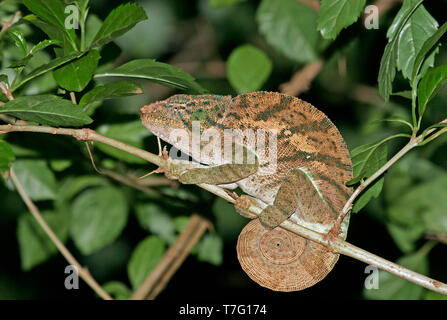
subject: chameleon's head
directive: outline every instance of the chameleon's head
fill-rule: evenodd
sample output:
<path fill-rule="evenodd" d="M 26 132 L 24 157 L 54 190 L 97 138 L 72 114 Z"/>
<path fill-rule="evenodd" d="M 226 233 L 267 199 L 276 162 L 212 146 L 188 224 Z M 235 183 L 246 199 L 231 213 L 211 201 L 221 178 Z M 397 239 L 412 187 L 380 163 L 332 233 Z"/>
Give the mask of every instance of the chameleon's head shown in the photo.
<path fill-rule="evenodd" d="M 141 117 L 143 125 L 150 131 L 164 140 L 170 142 L 168 138 L 173 129 L 184 129 L 189 133 L 191 130 L 193 121 L 200 121 L 201 128 L 207 128 L 214 125 L 218 119 L 222 117 L 227 104 L 231 100 L 231 96 L 201 95 L 195 95 L 177 94 L 165 100 L 156 102 L 143 106 L 140 110 Z"/>

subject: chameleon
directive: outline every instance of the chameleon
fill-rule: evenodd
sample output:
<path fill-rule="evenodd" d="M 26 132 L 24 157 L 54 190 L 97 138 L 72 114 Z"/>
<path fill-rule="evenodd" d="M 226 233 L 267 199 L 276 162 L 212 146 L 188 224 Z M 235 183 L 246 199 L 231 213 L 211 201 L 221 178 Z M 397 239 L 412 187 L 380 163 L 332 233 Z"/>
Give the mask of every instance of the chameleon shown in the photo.
<path fill-rule="evenodd" d="M 340 256 L 321 245 L 278 227 L 284 220 L 289 219 L 322 233 L 328 232 L 335 223 L 352 191 L 345 183 L 352 179 L 352 166 L 348 148 L 339 131 L 326 115 L 310 104 L 298 98 L 279 93 L 259 91 L 234 96 L 176 94 L 165 100 L 145 105 L 139 110 L 143 125 L 160 139 L 172 145 L 184 157 L 178 163 L 190 161 L 190 167 L 178 166 L 173 175 L 183 184 L 215 184 L 232 191 L 239 187 L 244 194 L 237 197 L 235 207 L 241 215 L 253 218 L 249 211 L 251 204 L 263 209 L 262 213 L 246 225 L 238 237 L 237 252 L 240 264 L 249 277 L 262 286 L 275 291 L 298 291 L 309 287 L 320 281 L 331 271 Z M 346 238 L 349 217 L 343 221 L 341 237 Z M 212 132 L 207 139 L 199 139 L 208 132 Z"/>

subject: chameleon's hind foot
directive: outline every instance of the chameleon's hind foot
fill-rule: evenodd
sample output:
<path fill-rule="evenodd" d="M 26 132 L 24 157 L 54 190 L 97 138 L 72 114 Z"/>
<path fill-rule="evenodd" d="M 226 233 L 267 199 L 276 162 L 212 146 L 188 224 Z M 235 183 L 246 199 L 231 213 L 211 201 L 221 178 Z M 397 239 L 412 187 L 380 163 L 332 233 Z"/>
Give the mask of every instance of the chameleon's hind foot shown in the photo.
<path fill-rule="evenodd" d="M 283 214 L 277 207 L 273 206 L 269 206 L 262 210 L 261 214 L 259 216 L 256 214 L 250 211 L 250 207 L 255 207 L 259 208 L 259 202 L 254 198 L 246 195 L 242 195 L 236 199 L 235 206 L 236 211 L 241 215 L 247 218 L 253 219 L 258 218 L 263 226 L 267 229 L 271 230 L 275 228 L 279 225 L 286 219 Z"/>
<path fill-rule="evenodd" d="M 277 207 L 273 205 L 274 206 L 269 206 L 264 209 L 259 216 L 259 219 L 262 225 L 267 229 L 271 230 L 279 226 L 283 221 L 287 219 L 287 218 L 281 210 Z"/>
<path fill-rule="evenodd" d="M 257 201 L 252 197 L 245 195 L 241 195 L 235 199 L 235 208 L 238 213 L 242 216 L 247 218 L 254 219 L 258 217 L 255 213 L 251 212 L 250 209 L 251 206 L 258 207 L 259 205 Z"/>

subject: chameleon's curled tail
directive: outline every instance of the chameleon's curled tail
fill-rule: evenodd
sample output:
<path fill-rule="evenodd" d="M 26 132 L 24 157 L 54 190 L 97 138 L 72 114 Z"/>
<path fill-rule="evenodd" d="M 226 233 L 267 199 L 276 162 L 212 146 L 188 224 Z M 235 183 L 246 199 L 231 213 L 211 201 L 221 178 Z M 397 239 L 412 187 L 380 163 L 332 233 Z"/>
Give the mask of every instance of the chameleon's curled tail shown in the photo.
<path fill-rule="evenodd" d="M 279 228 L 269 231 L 261 225 L 258 218 L 248 223 L 239 235 L 237 246 L 237 252 L 239 261 L 243 269 L 249 276 L 254 281 L 260 285 L 275 291 L 283 291 L 285 292 L 302 290 L 312 286 L 323 279 L 332 270 L 340 255 L 329 251 L 323 246 L 315 242 L 308 240 L 289 231 Z"/>

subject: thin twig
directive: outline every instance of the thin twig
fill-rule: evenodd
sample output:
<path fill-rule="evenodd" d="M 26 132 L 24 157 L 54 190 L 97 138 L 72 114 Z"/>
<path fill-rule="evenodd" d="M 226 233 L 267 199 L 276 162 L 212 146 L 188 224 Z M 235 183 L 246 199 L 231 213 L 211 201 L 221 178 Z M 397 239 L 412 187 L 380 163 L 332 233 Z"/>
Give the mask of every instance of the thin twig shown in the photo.
<path fill-rule="evenodd" d="M 119 182 L 136 189 L 148 195 L 155 195 L 159 196 L 162 194 L 158 191 L 147 187 L 143 185 L 136 179 L 135 179 L 122 175 L 111 170 L 105 169 L 101 169 L 101 174 L 103 174 Z"/>
<path fill-rule="evenodd" d="M 1 82 L 0 83 L 0 89 L 3 94 L 4 94 L 9 101 L 14 100 L 14 98 L 9 88 L 9 85 L 7 83 Z"/>
<path fill-rule="evenodd" d="M 447 295 L 447 285 L 405 268 L 352 245 L 338 237 L 334 238 L 329 241 L 326 235 L 306 228 L 289 220 L 287 220 L 280 225 L 284 228 L 301 236 L 321 244 L 337 252 L 376 266 L 384 270 L 422 286 L 430 290 Z M 35 132 L 70 135 L 79 140 L 89 140 L 98 141 L 137 156 L 162 168 L 167 166 L 167 160 L 148 152 L 121 142 L 101 135 L 90 129 L 74 129 L 58 128 L 38 126 L 14 126 L 10 125 L 0 125 L 0 132 Z M 234 204 L 235 200 L 223 189 L 215 185 L 203 184 L 198 184 L 198 186 Z M 249 211 L 259 215 L 262 209 L 257 207 L 251 207 Z"/>
<path fill-rule="evenodd" d="M 77 104 L 76 96 L 74 92 L 70 92 L 70 97 L 73 104 Z"/>
<path fill-rule="evenodd" d="M 369 177 L 357 187 L 348 200 L 345 204 L 342 211 L 333 227 L 331 229 L 328 234 L 329 237 L 333 237 L 338 235 L 341 231 L 341 225 L 346 216 L 348 215 L 352 208 L 352 206 L 357 197 L 372 183 L 378 178 L 386 171 L 395 163 L 407 153 L 415 147 L 424 145 L 428 141 L 430 141 L 447 131 L 447 128 L 443 128 L 425 140 L 424 139 L 425 137 L 436 130 L 436 127 L 427 131 L 426 135 L 413 136 L 407 144 L 378 170 L 374 174 Z M 439 123 L 446 123 L 447 119 L 445 119 Z"/>
<path fill-rule="evenodd" d="M 15 125 L 7 124 L 9 125 L 0 125 L 0 131 L 5 132 L 32 132 L 53 134 L 62 135 L 68 135 L 73 137 L 80 141 L 97 141 L 109 145 L 150 162 L 158 166 L 166 165 L 166 161 L 162 159 L 158 156 L 136 147 L 123 143 L 119 141 L 102 135 L 90 129 L 86 128 L 81 129 L 61 128 L 49 127 L 45 126 Z"/>
<path fill-rule="evenodd" d="M 43 218 L 39 211 L 39 210 L 28 196 L 16 175 L 13 169 L 11 167 L 10 173 L 11 179 L 17 191 L 36 220 L 67 261 L 72 265 L 75 266 L 79 275 L 99 296 L 105 300 L 112 300 L 109 294 L 103 290 L 101 286 L 96 282 L 87 269 L 83 268 L 80 264 L 69 251 L 59 239 L 46 222 Z"/>
<path fill-rule="evenodd" d="M 149 179 L 142 179 L 138 181 L 138 184 L 142 186 L 150 187 L 157 186 L 169 186 L 173 188 L 178 188 L 179 186 L 179 182 L 175 180 L 170 180 L 163 176 L 158 176 L 160 177 L 153 177 Z M 139 178 L 133 175 L 128 177 L 132 179 L 136 180 Z"/>
<path fill-rule="evenodd" d="M 164 255 L 162 259 L 146 278 L 131 298 L 133 300 L 139 300 L 146 299 L 153 300 L 165 287 L 171 278 L 186 258 L 191 250 L 203 235 L 210 225 L 210 222 L 196 214 L 193 214 L 190 219 L 186 227 Z"/>
<path fill-rule="evenodd" d="M 11 28 L 14 23 L 14 21 L 21 13 L 20 11 L 16 11 L 13 16 L 8 21 L 4 22 L 0 22 L 1 25 L 3 26 L 0 32 L 0 40 L 8 29 Z"/>
<path fill-rule="evenodd" d="M 280 85 L 280 91 L 285 94 L 296 96 L 303 92 L 307 91 L 310 87 L 310 85 L 313 80 L 320 72 L 324 65 L 324 59 L 320 59 L 310 63 L 294 74 L 289 82 L 284 83 Z"/>
<path fill-rule="evenodd" d="M 360 194 L 373 182 L 379 177 L 387 170 L 396 162 L 408 152 L 412 149 L 417 146 L 421 139 L 412 138 L 400 151 L 389 160 L 378 170 L 357 187 L 355 191 L 351 195 L 347 202 L 346 202 L 344 206 L 341 214 L 338 218 L 331 233 L 335 235 L 339 233 L 341 224 L 345 218 L 347 214 L 351 211 L 353 203 Z"/>
<path fill-rule="evenodd" d="M 435 240 L 444 244 L 447 244 L 447 234 L 441 233 L 429 233 L 425 235 L 425 238 L 431 240 Z"/>

